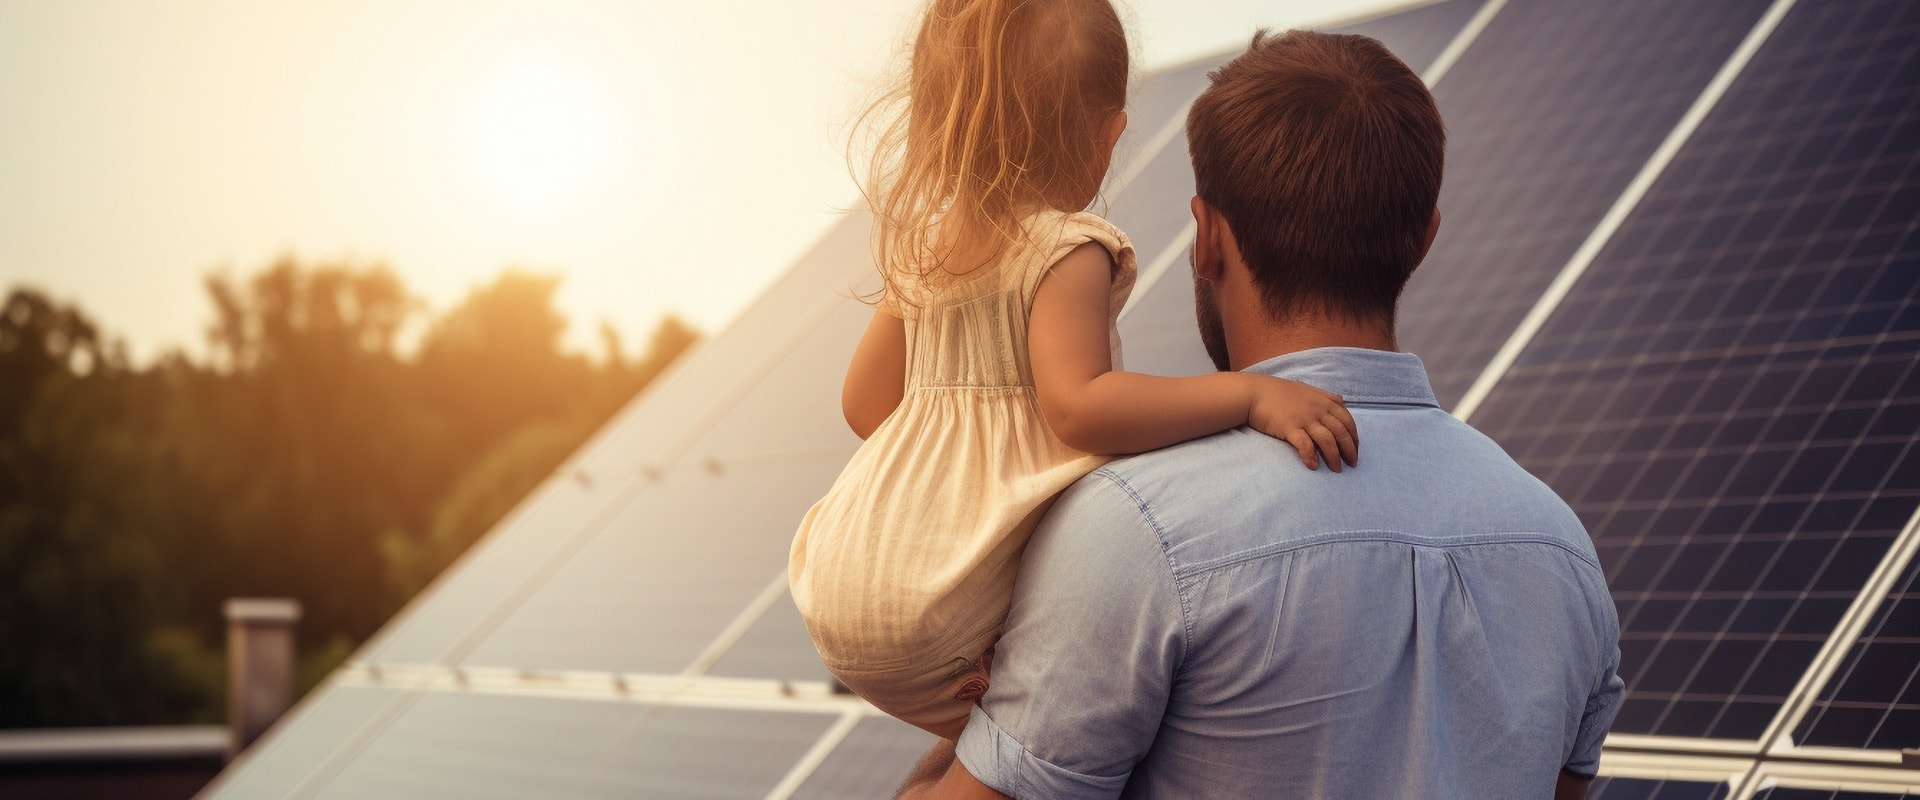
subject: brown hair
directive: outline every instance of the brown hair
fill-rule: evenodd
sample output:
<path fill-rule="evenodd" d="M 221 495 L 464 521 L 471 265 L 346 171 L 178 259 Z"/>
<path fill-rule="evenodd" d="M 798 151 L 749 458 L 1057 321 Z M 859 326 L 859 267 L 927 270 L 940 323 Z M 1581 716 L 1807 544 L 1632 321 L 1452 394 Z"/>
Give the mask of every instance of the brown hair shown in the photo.
<path fill-rule="evenodd" d="M 1210 75 L 1211 85 L 1194 103 L 1186 123 L 1198 195 L 1225 218 L 1271 314 L 1282 316 L 1313 310 L 1360 319 L 1393 319 L 1398 297 L 1423 254 L 1426 231 L 1437 202 L 1444 162 L 1445 130 L 1433 98 L 1421 79 L 1379 42 L 1369 37 L 1295 30 L 1276 37 L 1256 32 L 1247 51 Z"/>
<path fill-rule="evenodd" d="M 889 292 L 911 303 L 900 278 L 923 278 L 938 268 L 959 274 L 981 265 L 992 254 L 1022 239 L 1021 216 L 1045 208 L 1077 212 L 1096 194 L 1108 165 L 1103 143 L 1108 123 L 1124 108 L 1130 61 L 1123 25 L 1108 0 L 931 0 L 912 46 L 909 72 L 897 86 L 870 106 L 855 124 L 871 131 L 876 143 L 862 191 L 876 219 L 873 249 Z M 954 253 L 970 254 L 964 263 L 952 262 Z"/>

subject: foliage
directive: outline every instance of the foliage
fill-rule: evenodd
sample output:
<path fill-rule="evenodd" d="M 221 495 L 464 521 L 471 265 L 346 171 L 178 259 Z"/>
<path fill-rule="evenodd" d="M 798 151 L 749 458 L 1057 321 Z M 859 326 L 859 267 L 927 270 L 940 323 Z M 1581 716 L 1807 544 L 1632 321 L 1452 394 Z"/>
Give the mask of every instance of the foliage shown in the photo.
<path fill-rule="evenodd" d="M 511 508 L 696 337 L 679 320 L 663 319 L 644 355 L 630 361 L 610 328 L 602 327 L 606 351 L 597 361 L 561 348 L 567 321 L 553 306 L 558 278 L 510 270 L 428 323 L 416 348 L 403 352 L 399 338 L 426 315 L 395 274 L 383 265 L 303 264 L 283 258 L 244 281 L 218 274 L 205 283 L 216 312 L 209 334 L 212 354 L 199 360 L 176 351 L 137 369 L 86 314 L 30 288 L 14 288 L 0 307 L 0 558 L 8 575 L 0 599 L 0 727 L 218 721 L 224 717 L 223 599 L 233 596 L 288 596 L 302 602 L 300 690 L 310 687 Z"/>

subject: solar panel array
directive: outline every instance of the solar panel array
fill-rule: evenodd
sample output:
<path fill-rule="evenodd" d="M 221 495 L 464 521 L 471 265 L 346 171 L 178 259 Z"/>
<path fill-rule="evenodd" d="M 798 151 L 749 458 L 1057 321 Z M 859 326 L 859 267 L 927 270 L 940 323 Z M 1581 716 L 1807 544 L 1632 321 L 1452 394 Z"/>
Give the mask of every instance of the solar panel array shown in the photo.
<path fill-rule="evenodd" d="M 1830 800 L 1920 795 L 1920 768 L 1903 766 L 1902 749 L 1920 747 L 1920 368 L 1920 5 L 1898 0 L 1615 0 L 1446 0 L 1349 26 L 1382 39 L 1431 82 L 1451 131 L 1442 235 L 1403 299 L 1401 345 L 1424 357 L 1442 398 L 1565 496 L 1592 531 L 1621 613 L 1628 696 L 1592 796 L 1603 798 Z M 838 419 L 838 378 L 870 311 L 847 295 L 867 277 L 866 222 L 851 215 L 738 319 L 638 399 L 209 789 L 209 797 L 887 797 L 931 738 L 830 689 L 785 588 L 785 553 L 794 524 L 858 445 Z M 1104 209 L 1139 245 L 1143 274 L 1121 326 L 1130 368 L 1179 375 L 1209 369 L 1193 331 L 1185 201 L 1193 189 L 1180 128 L 1186 107 L 1224 56 L 1156 73 L 1142 81 Z"/>

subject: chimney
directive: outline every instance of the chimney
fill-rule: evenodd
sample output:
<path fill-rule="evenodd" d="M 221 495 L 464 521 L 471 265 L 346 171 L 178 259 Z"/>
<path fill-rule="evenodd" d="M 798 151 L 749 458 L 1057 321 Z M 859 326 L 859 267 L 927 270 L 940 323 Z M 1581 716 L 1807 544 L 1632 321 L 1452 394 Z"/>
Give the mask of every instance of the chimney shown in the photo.
<path fill-rule="evenodd" d="M 229 598 L 225 604 L 225 615 L 228 622 L 228 694 L 229 759 L 245 750 L 290 707 L 295 667 L 294 629 L 301 613 L 298 601 L 282 598 Z"/>

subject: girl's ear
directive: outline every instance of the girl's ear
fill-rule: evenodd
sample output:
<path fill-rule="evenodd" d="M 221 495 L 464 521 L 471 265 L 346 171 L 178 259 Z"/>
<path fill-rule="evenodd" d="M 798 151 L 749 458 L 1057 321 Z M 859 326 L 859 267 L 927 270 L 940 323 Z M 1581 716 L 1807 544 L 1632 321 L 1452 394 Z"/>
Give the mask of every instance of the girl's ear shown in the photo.
<path fill-rule="evenodd" d="M 1110 150 L 1116 146 L 1119 139 L 1127 127 L 1128 115 L 1124 110 L 1116 113 L 1109 123 L 1106 133 L 1107 148 Z"/>

